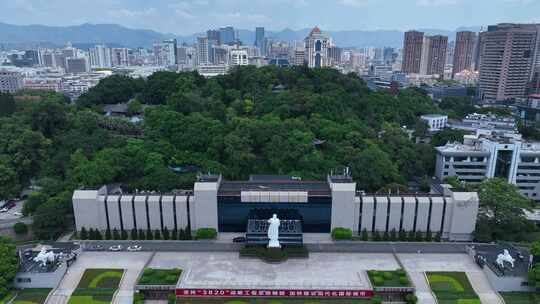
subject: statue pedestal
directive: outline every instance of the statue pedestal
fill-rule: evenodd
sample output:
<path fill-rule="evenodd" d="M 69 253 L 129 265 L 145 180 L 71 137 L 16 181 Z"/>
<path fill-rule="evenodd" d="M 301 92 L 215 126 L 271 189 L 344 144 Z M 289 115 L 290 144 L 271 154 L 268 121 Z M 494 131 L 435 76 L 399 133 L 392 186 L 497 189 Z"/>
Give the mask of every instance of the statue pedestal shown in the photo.
<path fill-rule="evenodd" d="M 269 244 L 268 244 L 267 248 L 279 248 L 277 249 L 281 248 L 281 246 L 278 240 L 270 240 Z"/>

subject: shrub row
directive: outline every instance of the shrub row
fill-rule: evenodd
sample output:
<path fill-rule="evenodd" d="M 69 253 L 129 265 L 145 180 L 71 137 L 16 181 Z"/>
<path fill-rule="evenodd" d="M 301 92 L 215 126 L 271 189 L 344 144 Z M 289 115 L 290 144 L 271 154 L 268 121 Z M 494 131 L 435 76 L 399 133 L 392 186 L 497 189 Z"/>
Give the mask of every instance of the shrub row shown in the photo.
<path fill-rule="evenodd" d="M 88 231 L 84 226 L 79 233 L 79 238 L 82 240 L 129 240 L 169 240 L 191 240 L 191 234 L 189 229 L 184 230 L 184 229 L 169 231 L 166 226 L 163 230 L 153 230 L 132 229 L 129 234 L 126 230 L 120 230 L 114 229 L 105 231 L 104 236 L 99 230 L 90 228 Z"/>
<path fill-rule="evenodd" d="M 425 232 L 415 231 L 406 231 L 402 230 L 398 232 L 395 228 L 390 231 L 380 232 L 375 230 L 370 237 L 367 229 L 363 229 L 359 238 L 363 241 L 390 241 L 413 242 L 433 242 L 441 242 L 441 236 L 440 232 L 434 233 L 430 231 Z"/>
<path fill-rule="evenodd" d="M 214 239 L 217 237 L 217 233 L 216 229 L 212 228 L 201 228 L 196 231 L 196 239 Z"/>
<path fill-rule="evenodd" d="M 352 238 L 352 230 L 348 228 L 336 227 L 338 228 L 334 228 L 331 233 L 333 239 L 336 240 L 351 240 Z"/>

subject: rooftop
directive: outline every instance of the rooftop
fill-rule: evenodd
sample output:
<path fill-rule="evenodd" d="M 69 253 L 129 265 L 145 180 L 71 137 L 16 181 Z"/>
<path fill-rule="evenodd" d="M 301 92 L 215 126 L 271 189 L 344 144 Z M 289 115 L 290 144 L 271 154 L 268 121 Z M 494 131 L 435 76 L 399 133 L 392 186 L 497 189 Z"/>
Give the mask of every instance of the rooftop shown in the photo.
<path fill-rule="evenodd" d="M 509 244 L 498 244 L 497 246 L 489 245 L 475 245 L 476 254 L 485 258 L 486 260 L 486 266 L 490 268 L 497 276 L 511 276 L 526 277 L 528 272 L 529 264 L 529 254 L 527 251 L 518 249 Z M 509 253 L 515 260 L 514 265 L 514 269 L 508 266 L 503 269 L 500 268 L 496 262 L 498 255 L 503 253 L 505 249 L 509 251 Z"/>
<path fill-rule="evenodd" d="M 331 196 L 331 191 L 327 182 L 321 181 L 306 181 L 290 179 L 281 179 L 277 177 L 266 179 L 259 179 L 244 181 L 223 181 L 220 185 L 218 192 L 218 195 L 231 196 L 240 196 L 242 191 L 287 191 L 291 192 L 298 191 L 307 191 L 309 196 Z"/>

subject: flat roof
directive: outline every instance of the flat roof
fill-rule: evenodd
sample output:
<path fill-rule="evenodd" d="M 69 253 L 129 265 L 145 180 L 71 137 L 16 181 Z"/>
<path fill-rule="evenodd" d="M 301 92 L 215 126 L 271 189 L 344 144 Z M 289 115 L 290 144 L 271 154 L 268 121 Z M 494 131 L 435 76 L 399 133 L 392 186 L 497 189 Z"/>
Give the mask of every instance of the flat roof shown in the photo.
<path fill-rule="evenodd" d="M 525 250 L 520 250 L 509 244 L 497 244 L 496 246 L 490 245 L 476 245 L 475 248 L 477 254 L 485 257 L 487 261 L 486 266 L 490 268 L 493 272 L 499 276 L 522 277 L 526 277 L 528 273 L 529 265 L 529 253 Z M 508 250 L 510 255 L 515 259 L 514 268 L 509 267 L 505 267 L 504 273 L 500 270 L 496 264 L 496 262 L 498 255 L 503 253 L 504 249 Z M 519 258 L 521 255 L 522 259 Z"/>
<path fill-rule="evenodd" d="M 229 196 L 240 196 L 242 191 L 301 191 L 308 192 L 308 196 L 331 196 L 331 191 L 327 182 L 319 181 L 282 180 L 271 181 L 270 179 L 265 181 L 225 181 L 221 182 L 218 192 L 218 195 Z"/>

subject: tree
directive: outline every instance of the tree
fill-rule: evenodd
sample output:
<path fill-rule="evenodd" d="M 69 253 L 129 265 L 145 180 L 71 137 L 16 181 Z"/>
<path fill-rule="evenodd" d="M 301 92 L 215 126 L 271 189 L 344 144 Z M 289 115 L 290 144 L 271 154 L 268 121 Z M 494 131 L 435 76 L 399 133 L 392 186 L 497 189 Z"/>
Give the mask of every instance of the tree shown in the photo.
<path fill-rule="evenodd" d="M 119 240 L 121 239 L 120 234 L 118 230 L 119 229 L 114 228 L 112 234 L 112 239 L 115 240 Z"/>
<path fill-rule="evenodd" d="M 163 234 L 163 239 L 165 240 L 169 240 L 170 238 L 170 233 L 167 227 L 164 227 L 162 234 Z"/>
<path fill-rule="evenodd" d="M 16 222 L 18 223 L 14 224 L 13 229 L 15 233 L 20 235 L 24 235 L 28 233 L 28 226 L 24 223 L 20 222 Z"/>
<path fill-rule="evenodd" d="M 12 241 L 6 237 L 0 236 L 0 299 L 7 295 L 8 292 L 12 285 L 13 280 L 17 272 L 18 268 L 18 260 L 17 256 L 16 247 Z"/>
<path fill-rule="evenodd" d="M 161 238 L 161 234 L 159 229 L 156 229 L 154 232 L 154 239 L 156 240 L 160 240 Z"/>
<path fill-rule="evenodd" d="M 530 252 L 533 256 L 540 257 L 540 240 L 532 243 L 530 247 Z"/>
<path fill-rule="evenodd" d="M 530 284 L 536 288 L 537 290 L 540 289 L 540 263 L 537 263 L 529 270 L 528 277 Z"/>
<path fill-rule="evenodd" d="M 138 239 L 143 240 L 147 239 L 146 238 L 146 236 L 144 230 L 140 229 L 139 230 L 138 235 Z"/>
<path fill-rule="evenodd" d="M 96 230 L 95 235 L 95 239 L 98 240 L 102 240 L 103 238 L 103 237 L 100 230 Z"/>
<path fill-rule="evenodd" d="M 105 234 L 105 240 L 111 240 L 112 238 L 112 234 L 110 229 L 106 229 Z"/>
<path fill-rule="evenodd" d="M 478 187 L 478 191 L 480 202 L 479 214 L 475 233 L 475 237 L 480 240 L 479 236 L 483 236 L 485 241 L 498 240 L 514 240 L 518 241 L 526 239 L 528 233 L 535 231 L 536 228 L 526 219 L 524 210 L 530 210 L 533 203 L 519 193 L 517 187 L 509 183 L 504 179 L 498 178 L 494 178 L 483 181 Z"/>
<path fill-rule="evenodd" d="M 149 229 L 146 232 L 146 240 L 153 240 L 154 238 L 153 232 Z"/>
<path fill-rule="evenodd" d="M 21 186 L 19 182 L 19 178 L 15 170 L 0 156 L 0 200 L 4 200 L 12 198 L 18 196 L 21 190 Z"/>
<path fill-rule="evenodd" d="M 15 113 L 16 108 L 14 96 L 8 93 L 4 93 L 0 92 L 0 117 L 7 116 L 9 116 Z"/>
<path fill-rule="evenodd" d="M 137 231 L 134 227 L 131 231 L 130 235 L 130 239 L 133 240 L 137 240 L 139 239 Z"/>
<path fill-rule="evenodd" d="M 66 215 L 70 212 L 69 210 L 71 202 L 70 201 L 71 196 L 69 192 L 49 199 L 48 198 L 47 202 L 39 206 L 36 210 L 33 217 L 33 226 L 32 226 L 34 234 L 38 239 L 49 240 L 54 239 L 61 235 L 65 230 L 67 223 L 65 219 Z"/>
<path fill-rule="evenodd" d="M 361 233 L 361 237 L 362 241 L 368 241 L 369 237 L 368 239 L 368 233 L 366 228 L 364 228 Z"/>
<path fill-rule="evenodd" d="M 390 235 L 389 240 L 393 242 L 397 241 L 397 231 L 394 227 L 390 232 Z"/>
<path fill-rule="evenodd" d="M 33 192 L 28 195 L 28 197 L 24 203 L 23 207 L 22 212 L 25 216 L 27 216 L 35 212 L 38 207 L 43 204 L 47 201 L 47 196 L 44 194 L 40 192 Z"/>
<path fill-rule="evenodd" d="M 121 230 L 120 235 L 120 239 L 123 240 L 127 240 L 128 238 L 128 232 L 125 230 Z"/>
<path fill-rule="evenodd" d="M 141 103 L 139 100 L 135 99 L 128 104 L 127 111 L 127 115 L 130 116 L 136 115 L 141 113 L 143 108 Z"/>
<path fill-rule="evenodd" d="M 80 236 L 79 236 L 81 240 L 85 240 L 89 239 L 88 234 L 88 233 L 85 227 L 82 227 L 80 232 Z"/>
<path fill-rule="evenodd" d="M 431 141 L 431 146 L 436 147 L 443 146 L 447 144 L 449 142 L 461 142 L 463 141 L 463 137 L 466 133 L 464 131 L 455 129 L 446 128 L 442 130 L 437 132 L 432 136 Z"/>

